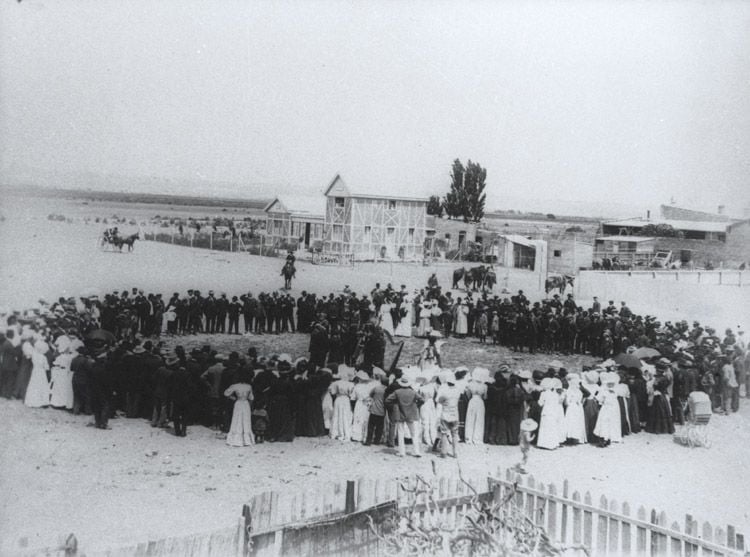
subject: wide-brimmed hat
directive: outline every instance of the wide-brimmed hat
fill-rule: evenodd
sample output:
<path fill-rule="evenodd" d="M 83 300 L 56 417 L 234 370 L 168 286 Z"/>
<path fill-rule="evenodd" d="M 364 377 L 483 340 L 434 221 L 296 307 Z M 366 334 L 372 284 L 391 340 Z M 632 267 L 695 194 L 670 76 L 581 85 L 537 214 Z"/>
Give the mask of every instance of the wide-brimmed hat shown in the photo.
<path fill-rule="evenodd" d="M 146 352 L 146 350 L 140 345 L 138 345 L 134 347 L 132 351 L 135 354 L 141 354 Z"/>
<path fill-rule="evenodd" d="M 165 359 L 165 365 L 169 367 L 175 365 L 181 360 L 177 357 L 175 356 L 171 356 Z"/>
<path fill-rule="evenodd" d="M 520 426 L 520 430 L 528 432 L 534 431 L 539 427 L 536 421 L 530 418 L 525 418 L 527 419 L 522 420 Z"/>
<path fill-rule="evenodd" d="M 409 378 L 404 375 L 402 375 L 397 381 L 399 385 L 403 387 L 407 387 L 411 385 Z"/>
<path fill-rule="evenodd" d="M 522 369 L 517 372 L 517 376 L 522 380 L 530 380 L 532 377 L 532 373 L 530 370 L 526 369 Z"/>
<path fill-rule="evenodd" d="M 355 377 L 355 378 L 360 380 L 361 381 L 370 381 L 370 377 L 364 370 L 360 370 L 356 372 Z"/>

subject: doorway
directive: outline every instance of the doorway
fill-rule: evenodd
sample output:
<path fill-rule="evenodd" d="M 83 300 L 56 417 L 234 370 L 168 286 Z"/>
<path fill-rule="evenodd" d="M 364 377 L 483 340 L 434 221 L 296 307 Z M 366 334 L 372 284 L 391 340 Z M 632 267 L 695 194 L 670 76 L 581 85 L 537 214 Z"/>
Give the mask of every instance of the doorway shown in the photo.
<path fill-rule="evenodd" d="M 310 244 L 311 227 L 311 223 L 305 223 L 305 225 L 304 244 L 305 248 L 309 248 Z"/>

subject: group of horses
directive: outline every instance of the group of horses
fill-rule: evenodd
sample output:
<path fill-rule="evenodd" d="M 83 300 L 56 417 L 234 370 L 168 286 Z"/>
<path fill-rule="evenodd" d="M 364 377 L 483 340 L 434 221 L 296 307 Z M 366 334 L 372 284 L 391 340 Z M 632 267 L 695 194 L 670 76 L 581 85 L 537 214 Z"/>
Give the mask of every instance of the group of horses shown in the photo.
<path fill-rule="evenodd" d="M 122 252 L 124 246 L 126 247 L 128 252 L 132 252 L 135 241 L 141 238 L 138 232 L 127 236 L 108 235 L 104 233 L 100 240 L 100 249 L 106 250 L 109 246 L 113 251 L 116 250 Z"/>
<path fill-rule="evenodd" d="M 496 272 L 491 268 L 482 265 L 469 268 L 462 267 L 453 271 L 453 280 L 452 289 L 459 289 L 459 282 L 463 279 L 464 284 L 466 291 L 475 290 L 480 290 L 484 291 L 493 289 L 497 281 Z"/>

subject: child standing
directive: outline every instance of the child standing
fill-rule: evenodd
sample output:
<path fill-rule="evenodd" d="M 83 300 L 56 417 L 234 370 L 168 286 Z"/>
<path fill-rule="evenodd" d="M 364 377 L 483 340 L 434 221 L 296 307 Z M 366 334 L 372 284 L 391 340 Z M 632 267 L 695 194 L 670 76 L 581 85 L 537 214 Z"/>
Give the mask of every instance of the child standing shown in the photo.
<path fill-rule="evenodd" d="M 527 418 L 522 421 L 520 427 L 519 445 L 522 453 L 522 461 L 515 466 L 515 470 L 523 474 L 527 473 L 525 467 L 528 461 L 528 456 L 530 448 L 535 436 L 534 432 L 538 428 L 537 423 L 534 419 Z"/>

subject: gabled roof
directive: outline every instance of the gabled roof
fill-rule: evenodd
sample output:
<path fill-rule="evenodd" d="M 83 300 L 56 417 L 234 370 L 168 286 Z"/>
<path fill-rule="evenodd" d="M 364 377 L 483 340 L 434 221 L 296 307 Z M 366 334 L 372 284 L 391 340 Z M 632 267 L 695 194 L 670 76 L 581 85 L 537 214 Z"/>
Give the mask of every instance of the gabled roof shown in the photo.
<path fill-rule="evenodd" d="M 323 219 L 325 214 L 325 198 L 318 196 L 278 196 L 264 207 L 264 212 L 270 212 L 287 213 L 294 216 L 307 217 L 313 218 L 318 217 Z"/>
<path fill-rule="evenodd" d="M 416 196 L 392 195 L 385 193 L 378 194 L 376 190 L 355 191 L 350 188 L 338 173 L 330 183 L 324 192 L 325 197 L 344 197 L 374 199 L 382 199 L 406 201 L 414 201 L 428 203 L 428 197 Z"/>

